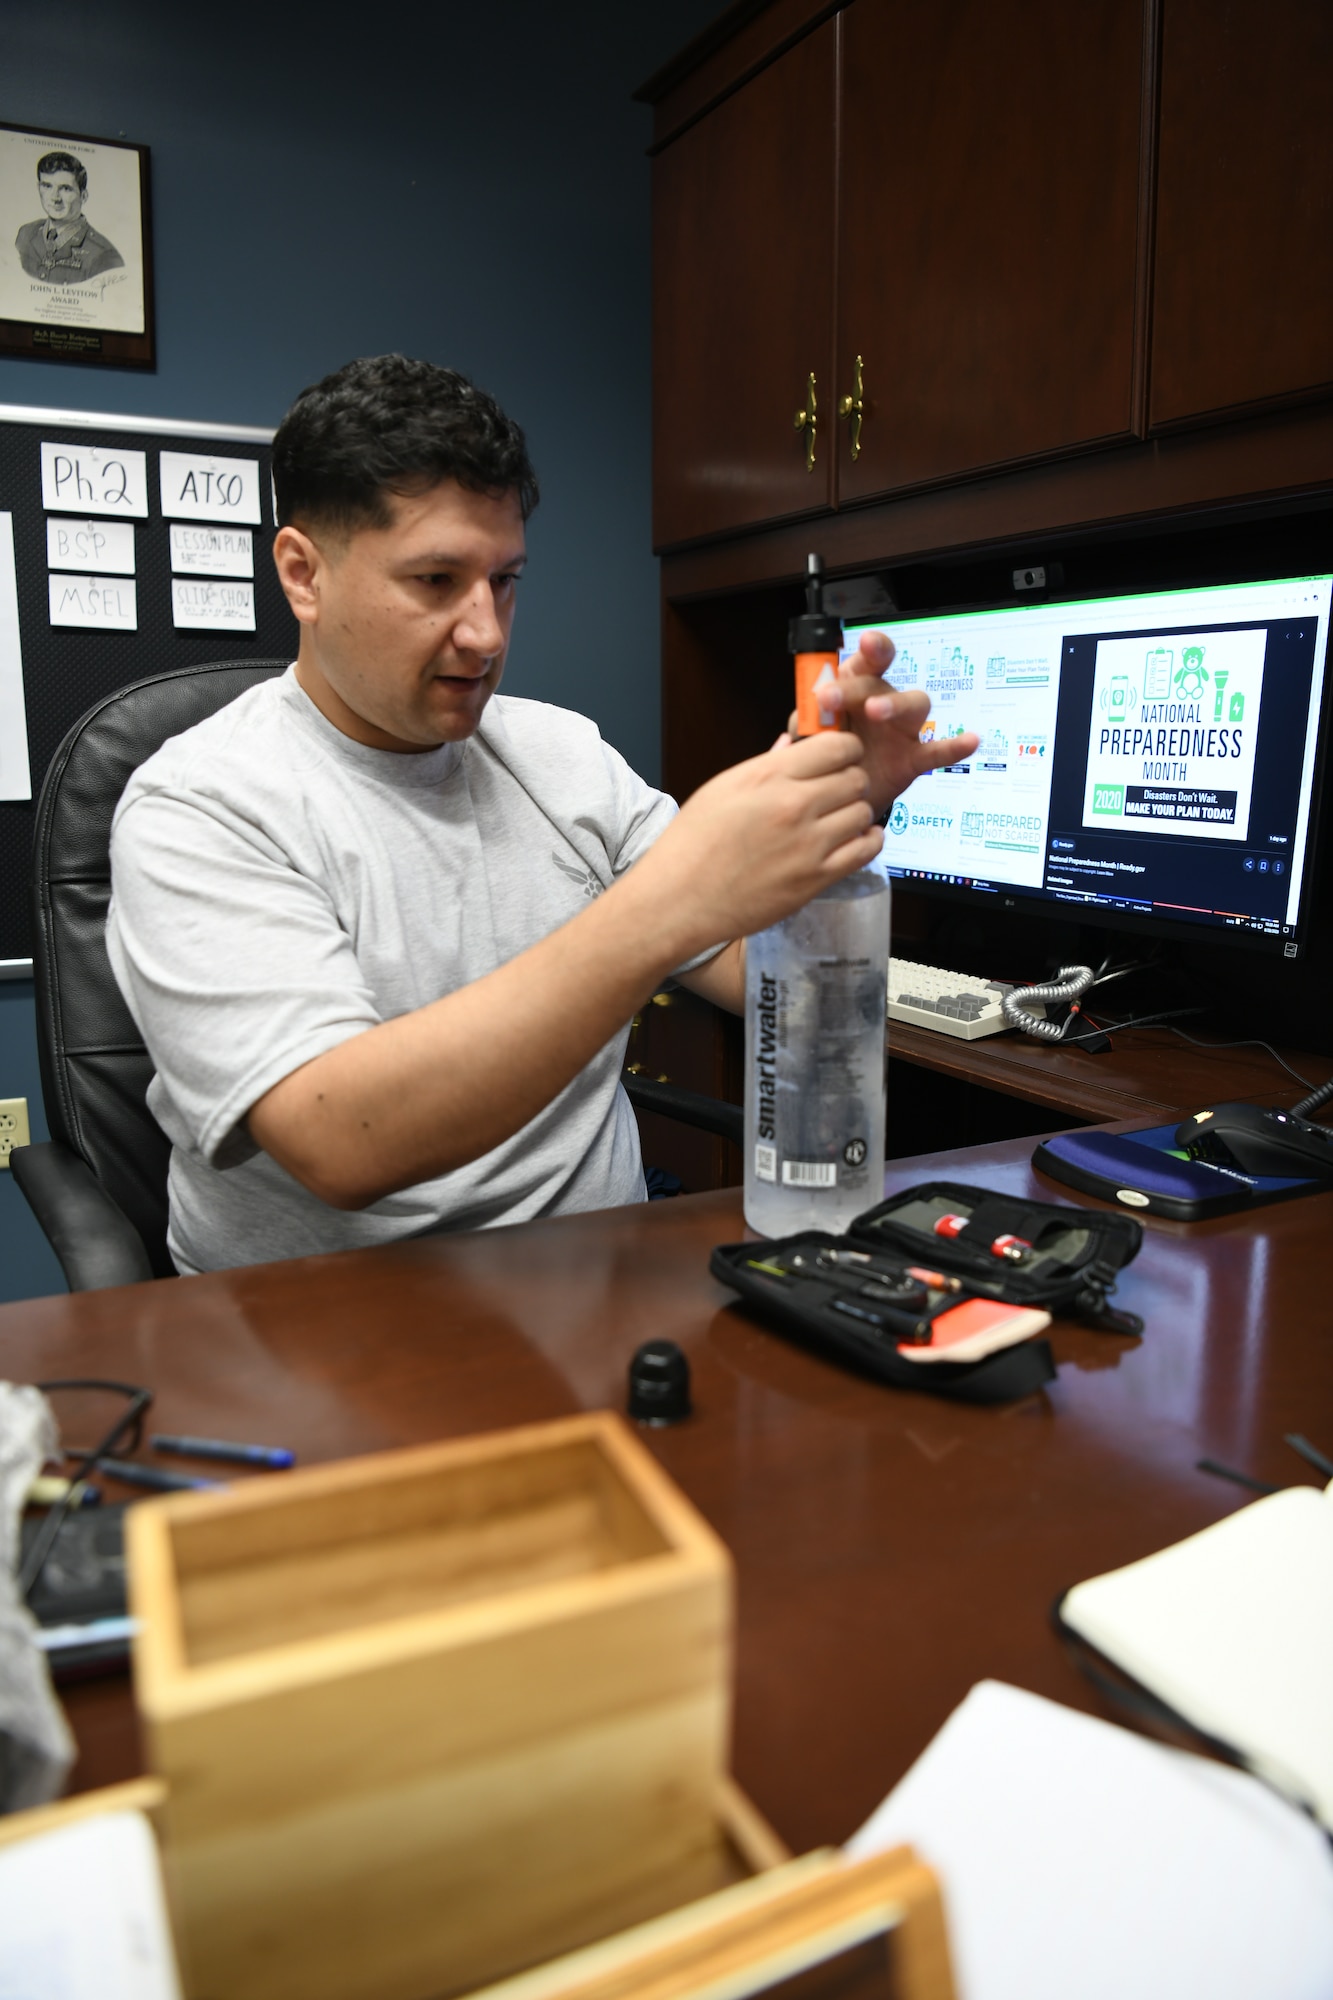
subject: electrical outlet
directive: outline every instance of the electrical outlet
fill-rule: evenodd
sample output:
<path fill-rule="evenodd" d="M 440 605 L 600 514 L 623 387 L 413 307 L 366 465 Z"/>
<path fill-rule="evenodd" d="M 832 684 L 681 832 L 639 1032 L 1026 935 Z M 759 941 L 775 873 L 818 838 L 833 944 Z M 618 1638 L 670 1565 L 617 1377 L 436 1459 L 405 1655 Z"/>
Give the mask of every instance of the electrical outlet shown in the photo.
<path fill-rule="evenodd" d="M 15 1146 L 27 1146 L 30 1142 L 30 1135 L 27 1098 L 0 1099 L 0 1169 L 8 1169 L 10 1165 L 10 1151 Z"/>

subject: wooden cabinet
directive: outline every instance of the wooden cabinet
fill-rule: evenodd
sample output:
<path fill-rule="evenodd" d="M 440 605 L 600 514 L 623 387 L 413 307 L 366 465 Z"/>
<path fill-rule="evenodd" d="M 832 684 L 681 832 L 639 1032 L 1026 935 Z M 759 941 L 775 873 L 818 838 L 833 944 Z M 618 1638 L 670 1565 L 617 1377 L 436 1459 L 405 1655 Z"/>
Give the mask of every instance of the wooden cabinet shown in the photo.
<path fill-rule="evenodd" d="M 1153 426 L 1167 426 L 1253 405 L 1326 393 L 1333 387 L 1333 151 L 1329 136 L 1329 97 L 1333 74 L 1333 9 L 1328 0 L 1165 0 L 1161 60 L 1161 115 L 1150 409 Z"/>
<path fill-rule="evenodd" d="M 654 163 L 654 540 L 663 545 L 803 512 L 829 503 L 833 419 L 831 384 L 836 25 L 830 21 L 803 39 L 673 141 Z M 794 426 L 797 409 L 808 410 L 813 376 L 815 429 Z"/>
<path fill-rule="evenodd" d="M 1144 13 L 1132 0 L 998 0 L 852 0 L 664 142 L 655 160 L 655 542 L 660 548 L 1134 433 Z M 813 377 L 817 431 L 793 429 Z M 857 393 L 856 355 L 864 361 L 862 411 L 845 408 Z"/>
<path fill-rule="evenodd" d="M 1118 0 L 960 0 L 854 0 L 841 17 L 841 144 L 837 321 L 839 394 L 851 393 L 856 354 L 863 356 L 865 409 L 857 458 L 844 434 L 838 449 L 838 499 L 856 499 L 1132 434 L 1143 23 L 1139 6 Z"/>
<path fill-rule="evenodd" d="M 656 101 L 655 538 L 659 549 L 940 487 L 1291 404 L 1333 399 L 1333 154 L 1327 110 L 1333 79 L 1333 4 L 1325 0 L 977 0 L 739 0 L 700 60 L 644 92 Z M 813 471 L 791 422 L 814 372 L 818 427 Z"/>

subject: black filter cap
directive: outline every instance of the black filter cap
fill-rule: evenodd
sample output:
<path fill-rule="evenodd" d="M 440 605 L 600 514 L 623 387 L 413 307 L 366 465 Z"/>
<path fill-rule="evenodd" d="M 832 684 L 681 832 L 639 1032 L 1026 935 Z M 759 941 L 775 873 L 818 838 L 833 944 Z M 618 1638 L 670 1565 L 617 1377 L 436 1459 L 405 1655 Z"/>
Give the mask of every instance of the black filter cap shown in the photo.
<path fill-rule="evenodd" d="M 843 644 L 843 626 L 840 618 L 826 612 L 823 605 L 823 588 L 824 568 L 822 559 L 816 552 L 808 555 L 805 591 L 806 605 L 805 612 L 789 621 L 789 649 L 792 654 L 838 652 Z"/>
<path fill-rule="evenodd" d="M 628 1415 L 641 1423 L 664 1426 L 682 1421 L 691 1415 L 690 1372 L 686 1356 L 677 1344 L 668 1340 L 655 1340 L 643 1344 L 636 1350 L 629 1367 Z"/>

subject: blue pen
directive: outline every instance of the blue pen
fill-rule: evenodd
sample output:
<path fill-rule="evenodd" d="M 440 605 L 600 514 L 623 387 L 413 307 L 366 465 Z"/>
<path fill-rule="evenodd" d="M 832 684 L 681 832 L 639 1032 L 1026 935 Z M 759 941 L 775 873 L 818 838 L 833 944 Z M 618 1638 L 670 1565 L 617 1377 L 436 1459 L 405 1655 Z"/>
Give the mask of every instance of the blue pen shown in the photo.
<path fill-rule="evenodd" d="M 189 1436 L 154 1434 L 150 1441 L 153 1448 L 164 1453 L 274 1469 L 286 1469 L 295 1465 L 295 1454 L 286 1449 Z"/>
<path fill-rule="evenodd" d="M 152 1491 L 169 1492 L 198 1489 L 215 1490 L 227 1483 L 169 1472 L 150 1465 L 110 1458 L 105 1458 L 98 1461 L 95 1469 L 97 1473 L 111 1476 L 129 1485 Z"/>

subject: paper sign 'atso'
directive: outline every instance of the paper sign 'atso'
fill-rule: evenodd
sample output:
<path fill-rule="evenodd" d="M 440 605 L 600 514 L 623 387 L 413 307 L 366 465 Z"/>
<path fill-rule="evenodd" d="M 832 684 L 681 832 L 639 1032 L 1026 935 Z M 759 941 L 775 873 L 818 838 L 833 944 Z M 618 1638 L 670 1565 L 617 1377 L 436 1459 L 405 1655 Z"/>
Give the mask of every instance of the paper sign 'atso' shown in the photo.
<path fill-rule="evenodd" d="M 162 515 L 166 518 L 261 524 L 259 460 L 169 452 L 160 452 L 159 465 Z"/>

